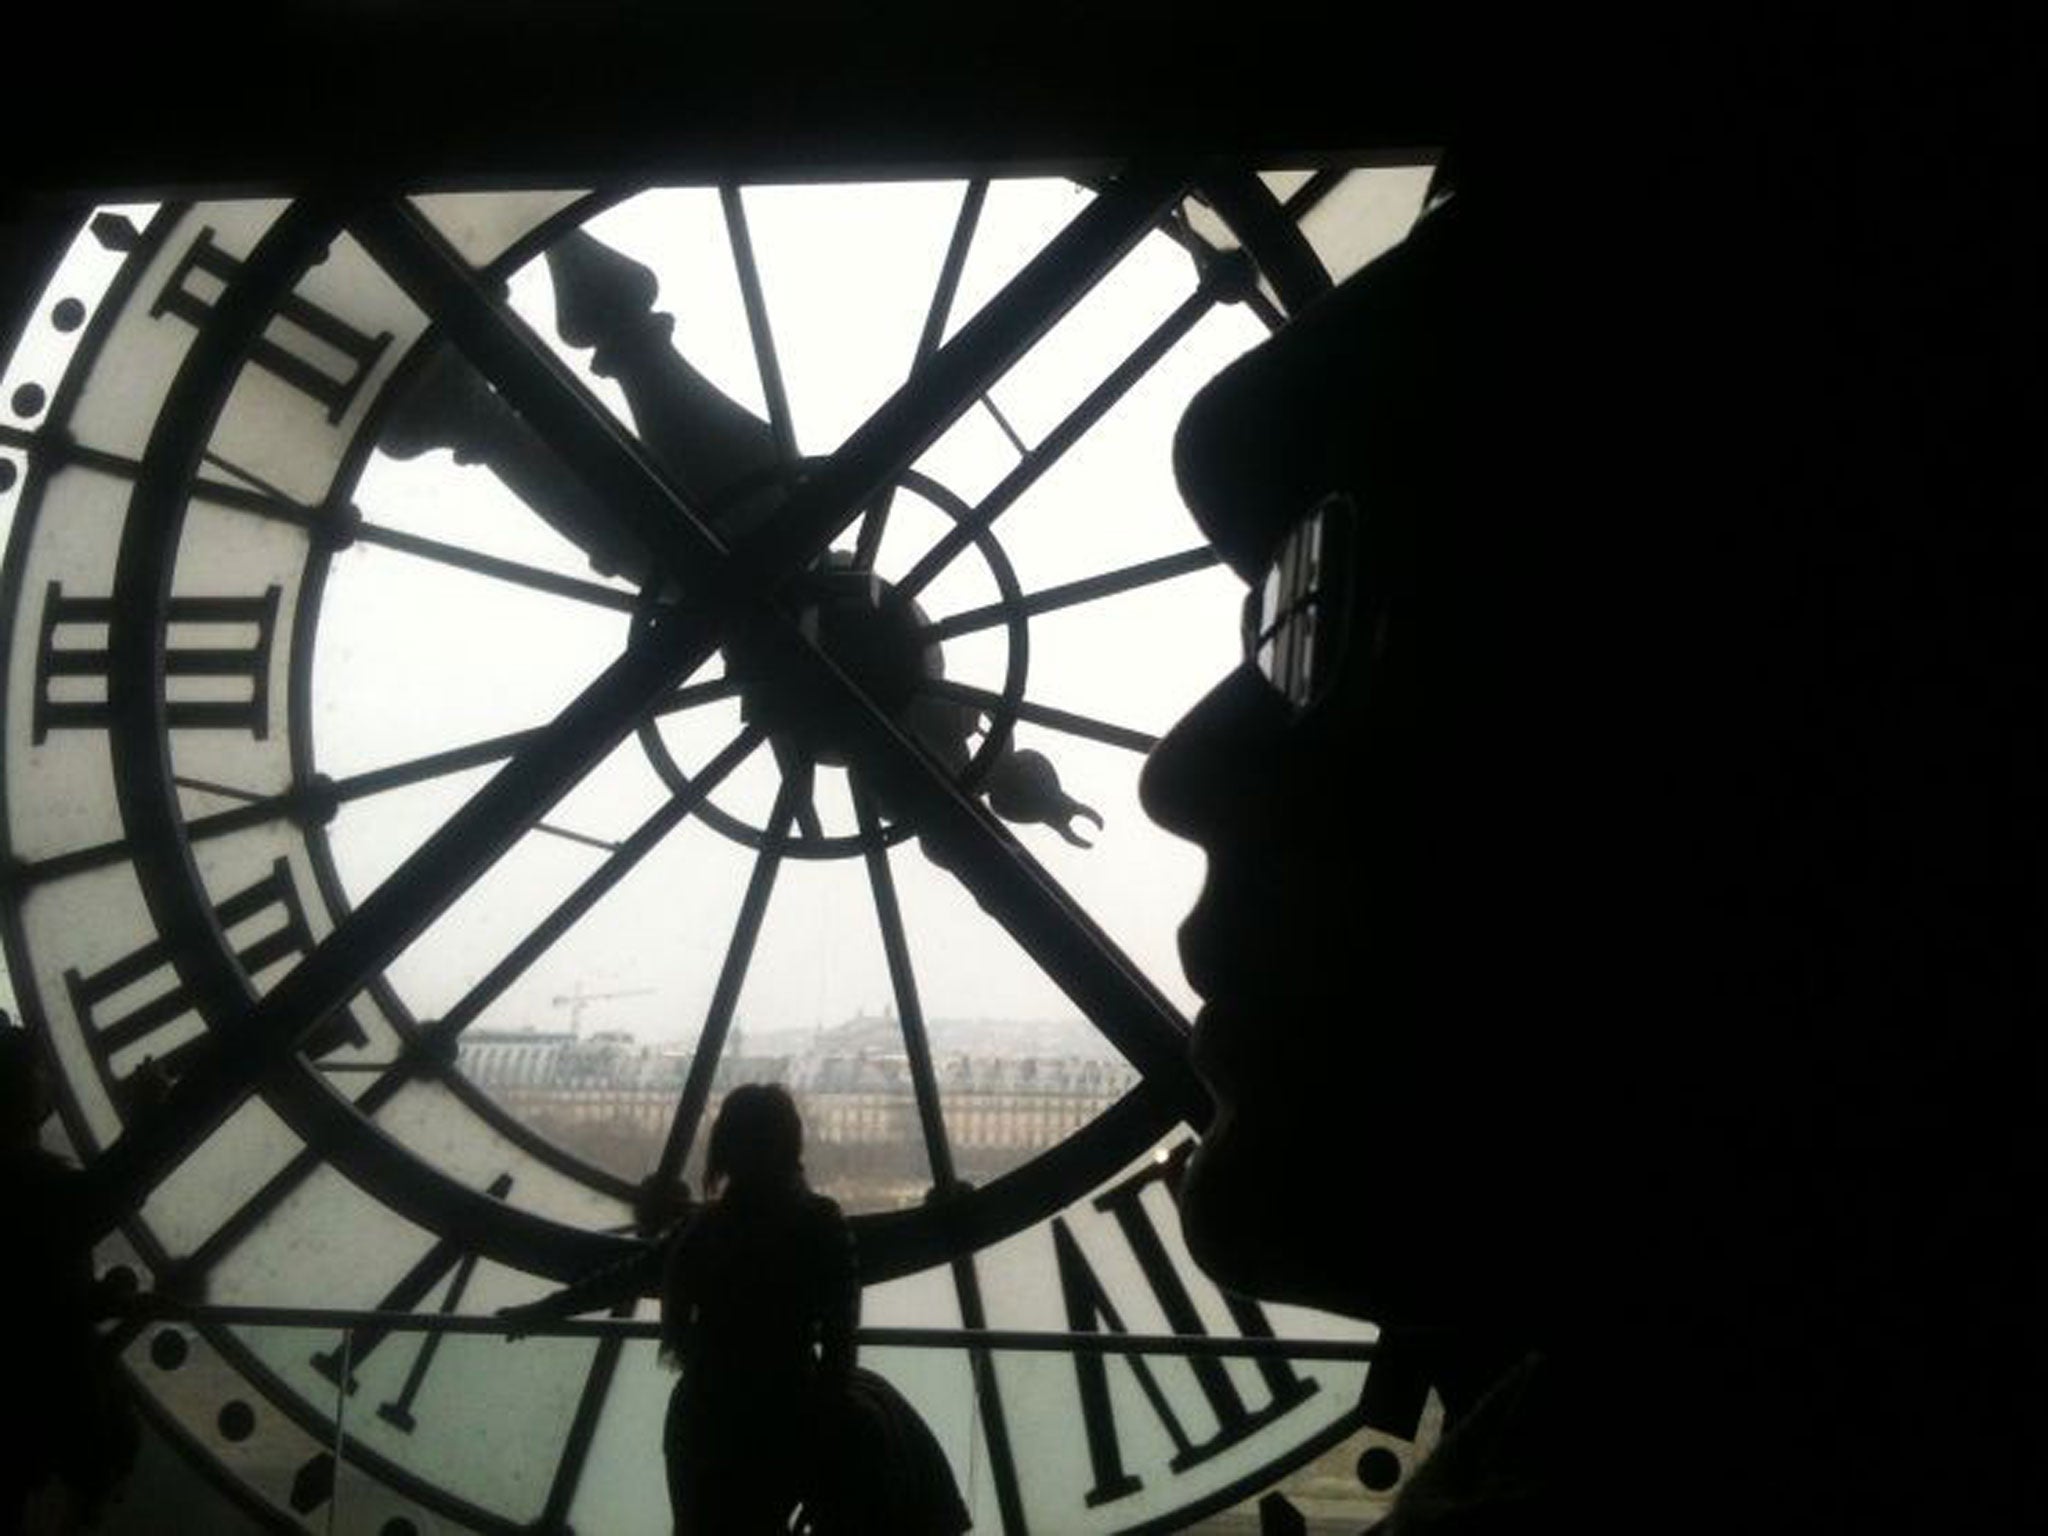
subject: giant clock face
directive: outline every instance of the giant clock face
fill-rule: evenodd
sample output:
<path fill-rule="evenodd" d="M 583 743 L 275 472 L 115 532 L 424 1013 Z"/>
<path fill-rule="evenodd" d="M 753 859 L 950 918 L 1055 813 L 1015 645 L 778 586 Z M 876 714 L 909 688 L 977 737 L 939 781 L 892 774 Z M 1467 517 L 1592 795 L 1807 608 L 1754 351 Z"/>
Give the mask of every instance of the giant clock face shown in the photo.
<path fill-rule="evenodd" d="M 622 196 L 518 191 L 344 205 L 237 202 L 102 210 L 30 324 L 43 338 L 10 372 L 5 481 L 5 941 L 19 1006 L 63 1080 L 62 1131 L 143 1282 L 202 1289 L 209 1304 L 488 1313 L 620 1257 L 640 1181 L 693 1172 L 708 1115 L 733 1080 L 782 1076 L 807 1107 L 813 1178 L 856 1214 L 868 1326 L 1351 1339 L 1369 1326 L 1221 1296 L 1181 1247 L 1171 1190 L 1204 1108 L 1180 1055 L 1187 992 L 1171 944 L 1200 862 L 1142 820 L 1135 777 L 1148 744 L 1230 664 L 1240 590 L 1197 540 L 1170 481 L 1170 430 L 1196 386 L 1413 216 L 1415 172 L 1309 176 L 690 188 Z M 665 1530 L 658 1424 L 669 1381 L 647 1341 L 357 1331 L 343 1359 L 332 1328 L 218 1322 L 131 1330 L 126 1359 L 164 1420 L 263 1507 L 352 1530 Z M 1174 1529 L 1230 1503 L 1354 1432 L 1361 1363 L 870 1346 L 941 1436 L 982 1530 Z"/>

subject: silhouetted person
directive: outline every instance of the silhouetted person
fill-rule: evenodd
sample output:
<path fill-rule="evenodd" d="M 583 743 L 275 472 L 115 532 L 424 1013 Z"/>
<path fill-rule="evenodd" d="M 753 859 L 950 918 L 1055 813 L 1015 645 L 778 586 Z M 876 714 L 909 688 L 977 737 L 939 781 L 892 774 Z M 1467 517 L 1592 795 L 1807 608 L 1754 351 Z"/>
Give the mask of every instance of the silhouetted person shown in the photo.
<path fill-rule="evenodd" d="M 89 1527 L 134 1462 L 140 1440 L 126 1386 L 94 1326 L 126 1288 L 94 1279 L 89 1239 L 74 1226 L 80 1173 L 38 1145 L 38 1132 L 51 1107 L 44 1073 L 29 1038 L 0 1013 L 0 1190 L 5 1190 L 7 1253 L 0 1265 L 0 1322 L 8 1331 L 5 1358 L 7 1409 L 0 1431 L 0 1531 L 58 1532 Z"/>
<path fill-rule="evenodd" d="M 854 1362 L 859 1290 L 850 1231 L 835 1202 L 808 1189 L 803 1173 L 801 1119 L 789 1093 L 778 1085 L 745 1084 L 728 1093 L 711 1129 L 704 1168 L 711 1199 L 686 1213 L 645 1261 L 622 1266 L 504 1315 L 516 1322 L 585 1309 L 643 1290 L 652 1268 L 659 1265 L 663 1355 L 682 1370 L 666 1418 L 662 1445 L 677 1536 L 747 1536 L 785 1532 L 793 1510 L 818 1481 L 828 1422 L 846 1396 Z"/>
<path fill-rule="evenodd" d="M 1901 363 L 1929 340 L 1916 287 L 1812 256 L 1840 182 L 1796 179 L 1797 218 L 1713 223 L 1606 166 L 1568 198 L 1561 167 L 1470 166 L 1400 245 L 1211 381 L 1181 422 L 1175 468 L 1196 521 L 1251 590 L 1246 660 L 1157 747 L 1142 782 L 1150 814 L 1206 852 L 1207 882 L 1181 933 L 1188 978 L 1204 998 L 1191 1051 L 1219 1106 L 1182 1193 L 1190 1251 L 1228 1289 L 1378 1320 L 1386 1329 L 1364 1405 L 1411 1437 L 1428 1387 L 1442 1393 L 1452 1429 L 1398 1499 L 1386 1532 L 2038 1530 L 2039 1328 L 2027 1275 L 2039 1225 L 2040 1015 L 2015 1009 L 2041 941 L 2000 869 L 2040 871 L 2009 792 L 1995 757 L 2004 681 L 2037 680 L 2036 663 L 1990 645 L 1957 557 L 1973 509 L 1919 497 L 1948 476 L 1997 502 L 1996 480 L 1946 456 L 1951 399 L 1985 409 L 1999 377 L 1929 348 L 1924 376 Z"/>
<path fill-rule="evenodd" d="M 750 1084 L 735 1088 L 725 1099 L 708 1140 L 705 1175 L 714 1199 L 683 1228 L 669 1248 L 663 1283 L 663 1344 L 683 1368 L 664 1434 L 677 1531 L 697 1536 L 783 1531 L 816 1465 L 830 1404 L 842 1393 L 853 1366 L 859 1292 L 850 1233 L 835 1202 L 808 1189 L 802 1169 L 802 1124 L 788 1092 L 776 1085 Z"/>

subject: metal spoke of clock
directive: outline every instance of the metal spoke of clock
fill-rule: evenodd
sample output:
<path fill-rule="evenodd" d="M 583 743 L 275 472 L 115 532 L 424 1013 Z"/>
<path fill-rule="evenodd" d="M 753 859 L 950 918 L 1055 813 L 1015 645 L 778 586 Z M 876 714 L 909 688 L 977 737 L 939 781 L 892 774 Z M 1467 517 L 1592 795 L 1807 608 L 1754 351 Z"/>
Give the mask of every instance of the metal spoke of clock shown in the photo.
<path fill-rule="evenodd" d="M 991 1350 L 980 1344 L 970 1344 L 968 1350 L 970 1370 L 990 1458 L 990 1468 L 997 1497 L 1000 1526 L 1006 1536 L 1027 1531 L 1015 1457 L 1007 1425 L 1007 1415 Z M 974 1335 L 987 1333 L 987 1319 L 979 1284 L 976 1256 L 970 1253 L 954 1258 L 950 1266 L 964 1330 Z"/>
<path fill-rule="evenodd" d="M 1299 214 L 1282 209 L 1262 180 L 1247 171 L 1206 178 L 1200 194 L 1239 236 L 1245 248 L 1259 250 L 1258 270 L 1273 293 L 1283 299 L 1290 313 L 1299 313 L 1303 306 L 1331 289 L 1331 275 L 1298 223 Z M 1283 322 L 1264 289 L 1256 282 L 1244 249 L 1219 257 L 1212 254 L 1204 257 L 1212 273 L 1232 275 L 1241 282 L 1241 296 L 1267 326 L 1277 329 Z"/>
<path fill-rule="evenodd" d="M 528 728 L 338 779 L 268 795 L 256 795 L 222 785 L 180 778 L 176 782 L 246 802 L 230 810 L 213 813 L 184 822 L 181 829 L 188 841 L 195 843 L 239 832 L 284 818 L 319 817 L 340 804 L 502 760 L 537 740 L 543 728 Z M 13 879 L 22 886 L 51 881 L 125 861 L 131 856 L 132 844 L 123 838 L 24 863 L 13 872 Z"/>
<path fill-rule="evenodd" d="M 992 395 L 984 392 L 979 402 L 1020 457 L 1025 458 L 1030 455 L 1031 449 L 1002 410 L 996 404 Z"/>
<path fill-rule="evenodd" d="M 773 584 L 807 567 L 843 529 L 1155 224 L 1160 212 L 1185 185 L 1180 175 L 1128 171 L 1087 206 L 858 430 L 795 489 L 774 522 L 750 538 L 741 566 Z M 762 594 L 731 581 L 733 557 L 665 479 L 649 455 L 474 273 L 415 209 L 379 203 L 357 211 L 350 229 L 382 267 L 430 313 L 457 347 L 638 539 L 688 589 L 747 618 L 766 605 Z"/>
<path fill-rule="evenodd" d="M 538 740 L 544 727 L 532 727 L 429 754 L 421 757 L 275 794 L 259 795 L 221 784 L 178 778 L 180 784 L 245 802 L 233 809 L 194 818 L 182 824 L 185 837 L 193 844 L 251 829 L 279 819 L 321 817 L 340 805 L 500 761 Z M 18 864 L 6 877 L 19 890 L 123 862 L 131 856 L 131 844 L 122 838 Z M 652 714 L 673 713 L 736 695 L 739 685 L 725 678 L 677 688 L 655 706 Z"/>
<path fill-rule="evenodd" d="M 1082 715 L 1025 700 L 1016 707 L 1017 718 L 1069 734 L 1140 753 L 1150 752 L 1158 743 L 1156 736 Z M 1003 707 L 1002 697 L 995 692 L 942 678 L 926 679 L 918 689 L 922 693 L 976 706 L 992 714 Z"/>
<path fill-rule="evenodd" d="M 675 713 L 706 703 L 737 697 L 741 690 L 736 680 L 721 677 L 697 684 L 687 684 L 675 690 L 654 709 L 655 714 Z"/>
<path fill-rule="evenodd" d="M 640 824 L 595 871 L 588 875 L 437 1021 L 421 1031 L 417 1044 L 431 1054 L 444 1050 L 657 845 L 694 812 L 708 794 L 759 745 L 763 733 L 750 724 L 689 781 L 688 791 L 675 794 Z"/>
<path fill-rule="evenodd" d="M 277 797 L 270 797 L 214 782 L 177 775 L 173 781 L 179 787 L 240 802 L 244 806 L 260 804 Z M 535 822 L 534 831 L 609 852 L 617 851 L 619 845 L 615 842 L 599 838 L 544 821 Z"/>
<path fill-rule="evenodd" d="M 187 776 L 174 776 L 174 784 L 182 788 L 236 801 L 244 805 L 257 803 L 268 797 L 231 786 Z"/>
<path fill-rule="evenodd" d="M 533 831 L 583 846 L 590 847 L 606 853 L 616 853 L 621 850 L 622 844 L 554 824 L 543 820 L 534 824 Z"/>
<path fill-rule="evenodd" d="M 937 349 L 954 301 L 988 189 L 987 177 L 976 177 L 968 181 L 914 355 L 913 374 Z M 893 504 L 896 487 L 888 486 L 863 516 L 856 541 L 854 568 L 863 571 L 872 570 Z"/>
<path fill-rule="evenodd" d="M 1325 167 L 1318 170 L 1305 182 L 1286 197 L 1282 206 L 1285 213 L 1298 224 L 1319 203 L 1350 175 L 1349 167 Z"/>
<path fill-rule="evenodd" d="M 546 727 L 530 727 L 339 778 L 319 790 L 318 794 L 341 804 L 425 782 L 431 779 L 501 761 L 539 740 Z M 275 801 L 290 801 L 304 796 L 274 796 Z M 193 823 L 194 833 L 203 823 Z"/>
<path fill-rule="evenodd" d="M 929 1040 L 886 845 L 881 840 L 879 819 L 865 783 L 857 774 L 848 776 L 857 822 L 865 848 L 865 860 L 912 1082 L 913 1091 L 934 1188 L 942 1199 L 953 1191 L 956 1177 L 930 1050 Z"/>
<path fill-rule="evenodd" d="M 857 775 L 849 778 L 859 828 L 866 846 L 865 858 L 933 1183 L 932 1199 L 944 1203 L 959 1192 L 924 1016 L 887 849 L 880 840 L 879 820 L 871 794 Z M 1002 1529 L 1008 1533 L 1025 1531 L 1015 1460 L 992 1358 L 985 1348 L 969 1347 L 970 1367 L 988 1446 Z M 957 1256 L 950 1266 L 964 1327 L 971 1331 L 986 1330 L 986 1318 L 973 1257 Z"/>
<path fill-rule="evenodd" d="M 796 826 L 803 836 L 814 841 L 822 840 L 824 834 L 814 798 L 815 764 L 797 748 L 777 736 L 770 741 L 779 771 L 785 783 L 793 786 L 795 796 L 794 811 Z"/>
<path fill-rule="evenodd" d="M 985 529 L 1004 513 L 1147 374 L 1230 290 L 1230 283 L 1215 276 L 1206 279 L 1075 406 L 983 499 L 970 516 L 953 525 L 916 563 L 897 586 L 903 597 L 914 598 Z"/>
<path fill-rule="evenodd" d="M 299 505 L 279 488 L 212 449 L 202 455 L 204 460 L 248 483 L 270 499 L 261 515 L 296 523 L 335 543 L 360 541 L 496 579 L 622 611 L 631 611 L 636 605 L 634 594 L 469 549 L 461 546 L 369 522 L 351 505 L 322 510 Z"/>
<path fill-rule="evenodd" d="M 532 1529 L 540 1532 L 571 1531 L 567 1521 L 608 1399 L 625 1339 L 616 1335 L 600 1339 L 585 1375 L 571 1423 L 558 1456 L 547 1499 Z M 630 1319 L 636 1309 L 637 1297 L 614 1304 L 609 1315 L 615 1319 Z"/>
<path fill-rule="evenodd" d="M 634 612 L 639 599 L 633 592 L 557 573 L 364 520 L 350 524 L 346 530 L 355 541 L 431 561 L 479 575 L 615 611 Z"/>
<path fill-rule="evenodd" d="M 196 477 L 191 488 L 195 499 L 305 529 L 318 538 L 342 538 L 391 550 L 546 593 L 616 611 L 632 611 L 637 603 L 636 594 L 369 521 L 353 514 L 306 506 L 272 489 L 259 489 L 207 477 Z M 55 464 L 72 464 L 132 480 L 140 473 L 141 463 L 133 458 L 71 442 L 48 432 L 30 432 L 0 424 L 0 444 L 20 447 Z M 223 466 L 255 484 L 254 477 L 223 462 Z"/>
<path fill-rule="evenodd" d="M 719 1062 L 782 860 L 782 853 L 801 790 L 793 779 L 784 777 L 769 818 L 768 835 L 756 857 L 686 1077 L 652 1179 L 665 1186 L 681 1176 L 701 1125 Z"/>
<path fill-rule="evenodd" d="M 719 188 L 726 226 L 777 452 L 784 465 L 793 465 L 798 457 L 789 404 L 765 302 L 740 189 L 729 182 Z"/>
<path fill-rule="evenodd" d="M 1014 610 L 1029 617 L 1119 594 L 1215 566 L 1221 558 L 1213 548 L 1204 546 L 1028 593 L 1014 608 L 999 603 L 957 613 L 931 623 L 926 632 L 928 639 L 942 640 L 1004 624 Z"/>

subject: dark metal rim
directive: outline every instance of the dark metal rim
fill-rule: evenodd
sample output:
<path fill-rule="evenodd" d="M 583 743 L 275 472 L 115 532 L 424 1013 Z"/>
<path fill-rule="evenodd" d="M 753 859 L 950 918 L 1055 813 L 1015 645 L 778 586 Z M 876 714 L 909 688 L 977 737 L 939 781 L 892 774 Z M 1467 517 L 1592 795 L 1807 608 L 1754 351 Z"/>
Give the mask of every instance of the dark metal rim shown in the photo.
<path fill-rule="evenodd" d="M 428 1165 L 384 1134 L 303 1067 L 274 1076 L 265 1095 L 301 1136 L 402 1212 L 434 1230 L 470 1229 L 479 1250 L 548 1274 L 592 1267 L 617 1253 L 619 1241 L 507 1209 L 481 1214 L 475 1192 Z M 199 451 L 234 375 L 234 360 L 254 338 L 262 317 L 336 229 L 339 214 L 301 211 L 288 237 L 273 232 L 268 264 L 259 280 L 253 256 L 238 285 L 247 295 L 242 313 L 253 316 L 246 336 L 217 336 L 199 369 L 174 421 L 159 426 L 167 443 L 183 445 L 157 457 L 177 478 L 177 485 L 155 491 L 159 522 L 145 532 L 132 517 L 124 551 L 123 612 L 160 628 L 170 569 L 164 553 L 174 548 L 183 505 L 179 489 L 190 481 Z M 1104 1150 L 1146 1141 L 1127 1132 L 1141 1124 L 1155 1134 L 1176 1120 L 1167 1095 L 1140 1090 L 1056 1151 L 945 1207 L 944 1221 L 914 1211 L 884 1220 L 873 1249 L 893 1256 L 871 1272 L 881 1279 L 948 1251 L 951 1235 L 971 1233 L 985 1242 L 1058 1209 Z M 161 930 L 171 937 L 181 966 L 204 945 L 225 959 L 223 940 L 204 905 L 189 851 L 175 834 L 175 801 L 160 775 L 159 746 L 137 738 L 137 700 L 131 697 L 116 724 L 139 750 L 119 753 L 128 820 L 170 827 L 169 841 L 139 838 L 138 864 Z M 220 997 L 218 970 L 206 977 L 217 985 L 200 997 Z M 145 735 L 152 724 L 146 700 L 140 712 Z M 130 631 L 129 652 L 147 631 Z M 920 1241 L 903 1240 L 913 1230 L 923 1232 Z M 1049 1188 L 1058 1169 L 1062 1188 Z"/>
<path fill-rule="evenodd" d="M 922 1267 L 915 1262 L 919 1250 L 929 1248 L 941 1225 L 951 1232 L 963 1233 L 981 1228 L 983 1223 L 970 1219 L 970 1206 L 980 1206 L 980 1211 L 971 1214 L 986 1214 L 999 1191 L 1013 1197 L 1026 1197 L 1031 1185 L 1054 1185 L 1059 1198 L 1047 1209 L 1056 1209 L 1072 1191 L 1068 1178 L 1049 1178 L 1056 1164 L 1082 1163 L 1099 1166 L 1101 1157 L 1112 1155 L 1119 1145 L 1138 1151 L 1151 1137 L 1144 1128 L 1163 1129 L 1175 1123 L 1172 1113 L 1158 1114 L 1159 1105 L 1144 1105 L 1142 1091 L 1091 1125 L 1061 1149 L 1074 1155 L 1062 1159 L 1049 1154 L 989 1186 L 987 1190 L 946 1212 L 944 1222 L 927 1223 L 926 1241 L 909 1241 L 911 1224 L 920 1213 L 903 1213 L 899 1216 L 864 1218 L 861 1226 L 872 1234 L 862 1246 L 873 1249 L 877 1259 L 888 1253 L 894 1264 L 903 1264 L 905 1268 Z M 325 1086 L 313 1081 L 300 1081 L 284 1096 L 295 1099 L 307 1094 L 326 1096 Z M 14 932 L 17 915 L 10 903 L 6 925 L 11 946 L 19 948 L 19 936 Z M 1256 1475 L 1245 1482 L 1245 1491 L 1258 1486 L 1271 1475 L 1271 1468 L 1264 1476 Z M 1202 1507 L 1213 1508 L 1229 1501 L 1229 1495 L 1219 1495 Z M 279 1385 L 285 1402 L 296 1401 L 296 1394 Z M 1348 1425 L 1328 1436 L 1329 1444 L 1349 1429 Z M 446 1508 L 442 1498 L 427 1497 L 426 1502 Z M 393 1483 L 409 1483 L 413 1480 L 399 1472 Z M 359 1123 L 358 1127 L 382 1138 L 375 1128 Z M 1290 1455 L 1285 1464 L 1290 1466 L 1303 1457 Z M 469 1518 L 475 1518 L 477 1513 L 464 1507 L 462 1513 Z M 1091 1156 L 1080 1157 L 1084 1145 L 1091 1149 Z M 977 1231 L 977 1240 L 988 1241 L 988 1234 Z M 998 1227 L 1012 1227 L 1010 1222 L 998 1222 Z M 114 306 L 104 306 L 101 313 L 109 313 Z M 1173 1518 L 1184 1519 L 1189 1512 L 1183 1512 Z M 195 441 L 204 437 L 204 430 L 195 435 Z M 309 1145 L 318 1145 L 312 1136 L 308 1137 Z M 1319 1445 L 1302 1454 L 1314 1454 Z M 876 1274 L 875 1278 L 887 1278 L 886 1274 Z M 425 1489 L 430 1496 L 438 1490 Z M 1283 1464 L 1275 1463 L 1275 1467 L 1284 1470 Z M 310 1079 L 310 1072 L 300 1076 Z M 1120 1134 L 1109 1134 L 1113 1128 Z"/>

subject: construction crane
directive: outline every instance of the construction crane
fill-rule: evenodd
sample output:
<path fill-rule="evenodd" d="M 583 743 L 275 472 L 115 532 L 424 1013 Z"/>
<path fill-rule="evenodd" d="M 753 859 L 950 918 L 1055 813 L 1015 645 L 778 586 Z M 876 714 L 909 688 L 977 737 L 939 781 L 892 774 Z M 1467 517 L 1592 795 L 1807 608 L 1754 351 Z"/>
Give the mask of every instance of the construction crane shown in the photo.
<path fill-rule="evenodd" d="M 552 999 L 552 1006 L 565 1007 L 569 1010 L 569 1032 L 573 1038 L 580 1039 L 580 1020 L 584 1010 L 590 1003 L 651 994 L 655 988 L 640 988 L 594 993 L 584 992 L 579 981 L 569 994 L 559 995 Z"/>

